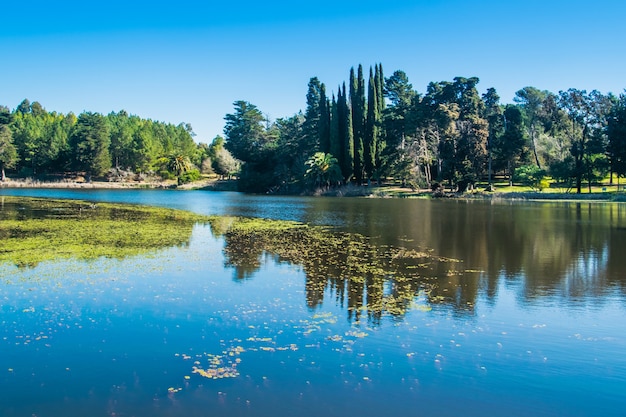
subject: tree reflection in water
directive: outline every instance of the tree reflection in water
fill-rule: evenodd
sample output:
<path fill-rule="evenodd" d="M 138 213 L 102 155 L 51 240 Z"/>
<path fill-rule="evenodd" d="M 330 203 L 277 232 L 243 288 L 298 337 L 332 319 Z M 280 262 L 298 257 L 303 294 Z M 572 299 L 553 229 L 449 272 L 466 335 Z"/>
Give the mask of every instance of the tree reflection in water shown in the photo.
<path fill-rule="evenodd" d="M 621 206 L 577 203 L 544 203 L 540 205 L 519 206 L 502 204 L 494 208 L 488 205 L 466 207 L 427 205 L 429 211 L 420 210 L 386 236 L 368 237 L 358 233 L 337 232 L 331 229 L 294 223 L 230 218 L 215 218 L 211 224 L 214 235 L 224 236 L 226 265 L 234 269 L 236 280 L 252 278 L 267 258 L 300 266 L 306 275 L 306 300 L 309 308 L 316 308 L 330 295 L 346 310 L 350 320 L 360 320 L 364 313 L 369 320 L 376 322 L 384 315 L 400 318 L 411 308 L 449 307 L 455 315 L 472 315 L 478 297 L 482 295 L 488 302 L 496 300 L 499 285 L 517 286 L 519 303 L 531 303 L 545 296 L 566 298 L 570 302 L 601 302 L 601 295 L 616 290 L 623 292 L 626 287 L 622 271 L 626 270 L 626 257 L 620 255 L 626 245 L 626 228 L 620 226 L 626 219 Z M 407 235 L 425 237 L 417 241 L 400 238 Z"/>
<path fill-rule="evenodd" d="M 358 234 L 332 231 L 328 229 L 292 223 L 246 219 L 226 221 L 222 219 L 217 224 L 211 223 L 214 234 L 223 236 L 225 240 L 225 265 L 234 269 L 236 280 L 250 279 L 262 265 L 265 257 L 272 257 L 277 263 L 288 263 L 302 267 L 306 276 L 305 293 L 308 307 L 314 309 L 323 302 L 325 294 L 329 293 L 334 295 L 338 304 L 347 309 L 349 320 L 359 321 L 364 313 L 369 321 L 378 322 L 384 314 L 401 318 L 409 309 L 429 309 L 432 304 L 442 302 L 447 298 L 441 295 L 435 284 L 437 274 L 444 270 L 447 277 L 455 275 L 456 260 L 437 256 L 430 251 L 425 251 L 373 244 L 370 238 Z"/>

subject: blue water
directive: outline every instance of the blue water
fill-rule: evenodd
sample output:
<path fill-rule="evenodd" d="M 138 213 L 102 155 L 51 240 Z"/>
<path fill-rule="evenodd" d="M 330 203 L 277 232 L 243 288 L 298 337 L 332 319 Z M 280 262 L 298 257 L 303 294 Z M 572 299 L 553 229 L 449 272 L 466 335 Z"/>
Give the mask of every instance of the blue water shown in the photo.
<path fill-rule="evenodd" d="M 149 256 L 117 260 L 47 262 L 29 270 L 0 265 L 0 416 L 311 416 L 380 415 L 441 416 L 623 416 L 626 405 L 626 300 L 622 263 L 621 209 L 601 205 L 579 207 L 560 204 L 550 208 L 529 204 L 495 206 L 453 203 L 247 196 L 235 193 L 148 191 L 0 190 L 0 195 L 23 195 L 160 205 L 210 214 L 244 215 L 305 221 L 363 233 L 380 242 L 435 248 L 438 254 L 463 259 L 463 265 L 440 276 L 441 302 L 425 303 L 421 297 L 401 318 L 385 313 L 380 321 L 354 320 L 345 299 L 327 285 L 321 303 L 308 307 L 305 272 L 300 266 L 277 262 L 271 253 L 262 258 L 261 266 L 246 280 L 239 280 L 233 267 L 224 266 L 223 239 L 213 237 L 208 226 L 196 226 L 188 247 L 164 249 Z M 193 369 L 237 370 L 224 378 L 205 378 Z M 512 244 L 511 252 L 496 249 Z M 474 244 L 464 244 L 470 235 Z"/>

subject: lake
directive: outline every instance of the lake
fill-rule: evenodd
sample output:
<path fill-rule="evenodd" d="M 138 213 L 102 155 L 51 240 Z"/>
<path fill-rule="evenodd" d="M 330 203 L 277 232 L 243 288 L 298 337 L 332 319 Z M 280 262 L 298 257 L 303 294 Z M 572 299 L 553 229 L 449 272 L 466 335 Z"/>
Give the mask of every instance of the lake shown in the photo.
<path fill-rule="evenodd" d="M 369 416 L 390 415 L 431 416 L 623 416 L 626 405 L 626 205 L 617 203 L 534 202 L 280 197 L 197 191 L 151 190 L 72 190 L 0 189 L 0 196 L 50 197 L 139 204 L 181 209 L 203 214 L 290 220 L 328 227 L 331 232 L 357 234 L 366 238 L 369 252 L 429 254 L 436 261 L 406 266 L 402 271 L 389 258 L 379 277 L 349 280 L 341 276 L 341 257 L 329 269 L 322 258 L 299 263 L 270 246 L 230 241 L 208 225 L 195 225 L 187 244 L 161 248 L 151 255 L 112 259 L 47 261 L 28 268 L 0 264 L 0 416 L 17 416 Z M 373 262 L 366 255 L 348 262 Z"/>

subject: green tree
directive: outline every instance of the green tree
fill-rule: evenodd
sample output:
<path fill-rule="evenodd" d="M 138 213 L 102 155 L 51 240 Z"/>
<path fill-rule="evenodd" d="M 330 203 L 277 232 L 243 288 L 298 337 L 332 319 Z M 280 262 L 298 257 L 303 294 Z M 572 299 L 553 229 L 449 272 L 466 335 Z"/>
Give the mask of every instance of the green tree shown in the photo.
<path fill-rule="evenodd" d="M 191 169 L 191 163 L 188 157 L 181 155 L 170 155 L 169 160 L 168 166 L 176 175 L 180 177 L 184 173 Z"/>
<path fill-rule="evenodd" d="M 85 172 L 87 181 L 91 181 L 91 177 L 103 175 L 111 166 L 111 160 L 109 152 L 110 138 L 108 125 L 105 119 L 101 114 L 86 112 L 80 115 L 69 139 L 73 157 L 73 165 L 76 170 Z"/>
<path fill-rule="evenodd" d="M 330 152 L 331 143 L 330 136 L 331 112 L 330 102 L 327 97 L 325 85 L 322 83 L 320 87 L 319 124 L 319 151 L 326 153 Z"/>
<path fill-rule="evenodd" d="M 498 160 L 504 162 L 504 168 L 509 177 L 510 184 L 512 184 L 514 174 L 517 162 L 526 162 L 525 153 L 527 148 L 526 131 L 524 125 L 523 114 L 520 108 L 515 105 L 507 105 L 503 114 L 506 126 L 502 135 L 495 142 L 495 151 Z M 538 171 L 541 168 L 536 167 Z"/>
<path fill-rule="evenodd" d="M 13 114 L 13 121 L 11 125 L 13 132 L 13 139 L 19 155 L 23 171 L 33 175 L 37 175 L 43 172 L 57 172 L 65 170 L 69 162 L 69 155 L 68 136 L 75 122 L 73 115 L 65 117 L 54 112 L 48 113 L 39 104 L 38 111 L 24 113 L 17 111 Z"/>
<path fill-rule="evenodd" d="M 237 101 L 235 105 L 235 113 L 226 115 L 226 124 L 224 131 L 227 140 L 225 145 L 232 155 L 243 163 L 238 185 L 244 191 L 265 193 L 278 190 L 279 186 L 275 171 L 277 165 L 278 147 L 280 132 L 275 124 L 270 124 L 259 110 L 253 105 L 244 101 Z"/>
<path fill-rule="evenodd" d="M 187 172 L 192 168 L 192 164 L 187 156 L 178 154 L 172 154 L 167 157 L 168 160 L 167 165 L 169 170 L 175 174 L 179 185 L 182 184 L 182 178 L 183 174 Z"/>
<path fill-rule="evenodd" d="M 225 115 L 226 124 L 224 128 L 224 132 L 226 137 L 226 147 L 232 154 L 236 158 L 244 162 L 254 161 L 262 157 L 261 153 L 267 141 L 263 124 L 266 120 L 262 113 L 256 106 L 244 101 L 237 101 L 234 103 L 235 109 L 235 113 Z"/>
<path fill-rule="evenodd" d="M 499 102 L 500 98 L 495 89 L 490 87 L 482 97 L 484 104 L 485 112 L 484 117 L 487 121 L 488 125 L 488 141 L 487 145 L 488 157 L 488 182 L 490 186 L 492 182 L 493 162 L 493 153 L 495 144 L 497 143 L 504 130 L 504 117 L 502 108 Z"/>
<path fill-rule="evenodd" d="M 386 106 L 385 99 L 384 101 L 385 93 L 384 89 L 385 87 L 385 81 L 382 64 L 380 63 L 375 66 L 375 74 L 374 79 L 376 87 L 376 92 L 378 108 L 378 114 L 382 116 Z"/>
<path fill-rule="evenodd" d="M 414 129 L 417 125 L 417 117 L 412 117 L 411 112 L 415 113 L 415 107 L 419 102 L 419 97 L 410 83 L 406 74 L 402 71 L 398 70 L 393 73 L 390 77 L 385 79 L 384 86 L 384 92 L 386 96 L 390 101 L 390 105 L 383 110 L 382 119 L 382 128 L 381 137 L 384 137 L 386 145 L 385 149 L 381 151 L 382 160 L 381 165 L 385 174 L 400 178 L 406 178 L 404 173 L 409 172 L 405 168 L 410 159 L 405 153 L 407 144 L 406 138 L 409 130 L 408 126 L 409 120 L 413 121 L 411 132 L 414 132 Z M 397 166 L 403 166 L 399 170 Z M 396 163 L 402 161 L 400 165 Z"/>
<path fill-rule="evenodd" d="M 45 114 L 46 112 L 42 105 L 39 102 L 35 101 L 30 106 L 31 113 L 36 117 L 39 117 Z"/>
<path fill-rule="evenodd" d="M 318 187 L 327 187 L 335 183 L 341 182 L 342 178 L 341 172 L 336 158 L 329 154 L 321 152 L 317 152 L 309 159 L 306 162 L 307 169 L 305 173 L 305 179 L 312 185 Z"/>
<path fill-rule="evenodd" d="M 543 103 L 542 115 L 543 135 L 540 135 L 540 140 L 538 144 L 542 151 L 540 157 L 549 168 L 550 173 L 554 178 L 558 177 L 563 178 L 567 167 L 574 166 L 565 160 L 571 160 L 571 146 L 567 132 L 569 125 L 568 116 L 559 105 L 559 100 L 558 96 L 552 93 L 548 92 Z M 570 176 L 566 175 L 568 181 Z"/>
<path fill-rule="evenodd" d="M 342 174 L 345 182 L 349 182 L 354 175 L 354 160 L 355 162 L 354 152 L 355 148 L 354 143 L 352 120 L 352 110 L 348 103 L 348 99 L 345 82 L 338 96 L 337 110 L 338 118 L 338 133 L 341 150 L 342 150 L 339 162 Z"/>
<path fill-rule="evenodd" d="M 603 143 L 601 135 L 605 130 L 606 121 L 611 107 L 610 99 L 595 90 L 588 94 L 585 90 L 571 89 L 559 92 L 559 103 L 569 117 L 570 125 L 569 133 L 571 146 L 571 154 L 574 160 L 574 175 L 576 179 L 576 187 L 577 193 L 581 193 L 582 181 L 586 175 L 588 181 L 589 191 L 591 191 L 591 182 L 594 176 L 594 165 L 597 165 L 599 154 L 604 154 Z"/>
<path fill-rule="evenodd" d="M 421 100 L 415 99 L 409 114 L 408 131 L 413 132 L 420 141 L 419 149 L 422 149 L 422 160 L 427 163 L 436 165 L 436 176 L 428 172 L 426 165 L 424 169 L 426 174 L 427 183 L 429 178 L 435 177 L 440 181 L 447 180 L 451 186 L 455 186 L 459 171 L 456 155 L 458 148 L 458 139 L 459 135 L 457 123 L 460 115 L 459 106 L 454 92 L 452 83 L 445 81 L 437 83 L 429 83 L 426 94 Z"/>
<path fill-rule="evenodd" d="M 306 108 L 303 129 L 304 136 L 301 142 L 301 147 L 308 156 L 320 148 L 320 136 L 325 127 L 320 126 L 326 122 L 323 118 L 322 112 L 326 113 L 323 107 L 325 104 L 325 96 L 322 100 L 322 85 L 317 77 L 313 77 L 309 80 L 306 98 Z"/>
<path fill-rule="evenodd" d="M 342 145 L 340 140 L 339 127 L 339 113 L 338 104 L 334 94 L 333 93 L 332 99 L 330 105 L 330 113 L 329 136 L 329 143 L 330 141 L 329 151 L 332 155 L 336 155 L 339 164 L 341 164 L 342 154 Z"/>
<path fill-rule="evenodd" d="M 117 113 L 110 113 L 107 117 L 110 127 L 110 135 L 111 141 L 110 148 L 110 152 L 112 159 L 112 165 L 116 168 L 124 167 L 129 168 L 135 165 L 131 156 L 134 130 L 133 125 L 127 112 L 123 110 Z"/>
<path fill-rule="evenodd" d="M 17 106 L 16 111 L 22 114 L 27 114 L 31 113 L 31 105 L 29 100 L 27 99 L 25 99 Z"/>
<path fill-rule="evenodd" d="M 407 108 L 411 103 L 416 94 L 411 83 L 410 83 L 406 74 L 404 71 L 398 70 L 393 73 L 390 77 L 385 79 L 385 92 L 386 96 L 391 102 L 391 106 L 395 108 L 402 107 Z"/>
<path fill-rule="evenodd" d="M 370 68 L 368 87 L 367 115 L 366 120 L 364 142 L 364 169 L 367 177 L 372 178 L 375 171 L 378 167 L 377 163 L 379 159 L 379 146 L 380 133 L 379 133 L 381 118 L 379 102 L 381 98 L 378 97 L 378 87 L 375 80 L 372 68 Z"/>
<path fill-rule="evenodd" d="M 480 80 L 476 77 L 472 77 L 467 79 L 462 77 L 455 77 L 454 84 L 460 96 L 459 105 L 461 110 L 459 120 L 457 122 L 460 135 L 459 142 L 459 157 L 461 158 L 463 170 L 459 185 L 460 191 L 463 191 L 467 185 L 473 185 L 484 175 L 487 163 L 488 122 L 483 118 L 484 110 L 484 104 L 477 91 L 476 86 Z"/>
<path fill-rule="evenodd" d="M 0 125 L 11 125 L 14 119 L 8 107 L 1 105 L 0 106 Z"/>
<path fill-rule="evenodd" d="M 275 124 L 278 135 L 275 156 L 276 163 L 273 168 L 274 176 L 274 186 L 286 192 L 293 190 L 302 179 L 304 175 L 305 166 L 304 164 L 307 158 L 311 155 L 311 151 L 306 149 L 301 145 L 304 140 L 304 116 L 300 113 L 291 117 L 278 119 Z"/>
<path fill-rule="evenodd" d="M 619 184 L 619 177 L 626 177 L 626 92 L 620 95 L 619 99 L 612 107 L 608 117 L 607 129 L 608 143 L 607 152 L 611 167 L 611 172 L 617 174 Z"/>
<path fill-rule="evenodd" d="M 540 134 L 543 129 L 542 124 L 542 118 L 544 114 L 544 102 L 549 93 L 546 91 L 541 91 L 534 87 L 525 87 L 517 92 L 514 101 L 522 106 L 525 114 L 525 124 L 528 136 L 530 140 L 531 148 L 537 167 L 541 169 L 541 164 L 538 153 L 537 147 L 537 142 Z"/>
<path fill-rule="evenodd" d="M 364 154 L 365 132 L 366 109 L 365 92 L 365 84 L 363 76 L 363 69 L 360 63 L 356 77 L 353 67 L 350 71 L 350 99 L 352 115 L 353 145 L 354 149 L 353 152 L 354 164 L 353 162 L 354 176 L 357 184 L 361 184 L 363 179 L 364 169 Z"/>
<path fill-rule="evenodd" d="M 12 132 L 6 124 L 0 124 L 0 181 L 4 182 L 6 180 L 5 169 L 7 169 L 15 167 L 18 161 L 18 155 L 12 140 Z"/>

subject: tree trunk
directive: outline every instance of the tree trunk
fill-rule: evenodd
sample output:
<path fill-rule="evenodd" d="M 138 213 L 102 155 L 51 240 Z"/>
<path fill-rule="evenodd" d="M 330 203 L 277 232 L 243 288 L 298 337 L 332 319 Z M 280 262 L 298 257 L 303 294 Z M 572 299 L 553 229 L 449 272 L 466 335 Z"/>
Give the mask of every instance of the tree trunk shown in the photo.
<path fill-rule="evenodd" d="M 512 174 L 511 169 L 511 162 L 510 159 L 507 163 L 507 169 L 509 180 L 509 186 L 513 186 Z"/>
<path fill-rule="evenodd" d="M 531 143 L 534 157 L 538 168 L 542 169 L 541 168 L 536 148 L 535 130 L 534 123 L 531 127 Z"/>
<path fill-rule="evenodd" d="M 492 156 L 491 151 L 489 148 L 488 167 L 488 184 L 491 185 L 492 183 Z"/>
<path fill-rule="evenodd" d="M 576 173 L 576 184 L 577 194 L 581 194 L 582 182 L 582 159 L 578 156 L 577 156 L 575 161 Z"/>

